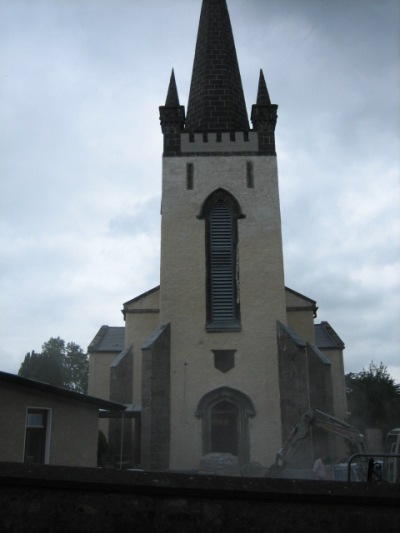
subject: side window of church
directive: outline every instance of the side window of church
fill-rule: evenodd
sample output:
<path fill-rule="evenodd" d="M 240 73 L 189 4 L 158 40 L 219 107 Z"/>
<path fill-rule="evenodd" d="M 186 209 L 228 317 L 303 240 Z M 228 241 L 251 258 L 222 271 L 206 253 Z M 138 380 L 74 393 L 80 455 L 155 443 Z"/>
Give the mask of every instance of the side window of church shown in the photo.
<path fill-rule="evenodd" d="M 228 328 L 239 325 L 237 289 L 236 256 L 236 221 L 230 206 L 222 200 L 218 200 L 210 210 L 208 216 L 208 288 L 207 323 L 210 328 Z"/>

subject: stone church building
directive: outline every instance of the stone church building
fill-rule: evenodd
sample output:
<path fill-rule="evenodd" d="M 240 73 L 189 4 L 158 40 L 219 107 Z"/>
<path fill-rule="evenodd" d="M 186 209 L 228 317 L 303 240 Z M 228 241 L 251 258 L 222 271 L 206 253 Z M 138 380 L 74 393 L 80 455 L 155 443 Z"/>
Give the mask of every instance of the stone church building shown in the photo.
<path fill-rule="evenodd" d="M 346 415 L 342 341 L 327 321 L 316 325 L 317 305 L 313 299 L 285 287 L 275 133 L 277 106 L 271 102 L 262 70 L 260 74 L 256 104 L 252 106 L 250 127 L 226 0 L 203 0 L 187 110 L 180 104 L 173 71 L 165 104 L 159 108 L 164 145 L 163 157 L 160 285 L 122 304 L 125 327 L 102 326 L 90 345 L 89 394 L 129 405 L 123 420 L 111 418 L 106 422 L 110 446 L 118 453 L 121 435 L 120 426 L 124 424 L 122 448 L 127 463 L 147 469 L 192 470 L 198 468 L 202 456 L 211 452 L 228 452 L 238 457 L 242 466 L 254 462 L 270 465 L 291 429 L 309 407 L 314 407 L 343 419 Z M 318 453 L 337 454 L 335 437 L 327 438 L 315 431 L 302 456 L 309 464 Z"/>

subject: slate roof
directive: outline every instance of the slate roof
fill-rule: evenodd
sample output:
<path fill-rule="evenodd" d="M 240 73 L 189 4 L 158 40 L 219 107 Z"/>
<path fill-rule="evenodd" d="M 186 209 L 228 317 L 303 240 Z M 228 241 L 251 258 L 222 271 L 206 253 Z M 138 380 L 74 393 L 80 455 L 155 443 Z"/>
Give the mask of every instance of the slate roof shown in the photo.
<path fill-rule="evenodd" d="M 175 107 L 180 106 L 179 98 L 176 83 L 174 72 L 174 70 L 172 70 L 167 96 L 165 104 L 166 107 Z"/>
<path fill-rule="evenodd" d="M 270 106 L 271 102 L 266 83 L 264 75 L 262 70 L 261 68 L 259 78 L 259 82 L 257 96 L 257 105 L 260 106 Z"/>
<path fill-rule="evenodd" d="M 248 131 L 249 125 L 245 101 L 234 41 L 226 0 L 203 0 L 198 31 L 186 120 L 185 130 L 192 132 L 215 132 Z"/>
<path fill-rule="evenodd" d="M 13 374 L 0 371 L 0 383 L 3 382 L 11 384 L 17 387 L 21 387 L 26 389 L 49 394 L 64 398 L 68 400 L 73 400 L 96 406 L 97 408 L 115 411 L 121 411 L 125 409 L 124 405 L 80 393 L 70 390 L 58 387 L 42 382 L 32 380 Z"/>
<path fill-rule="evenodd" d="M 111 327 L 103 324 L 98 332 L 90 344 L 88 348 L 88 352 L 113 352 L 118 353 L 122 351 L 124 347 L 124 337 L 125 327 Z"/>
<path fill-rule="evenodd" d="M 345 345 L 344 343 L 329 323 L 324 321 L 319 324 L 314 325 L 316 344 L 319 348 L 324 349 L 344 349 Z"/>

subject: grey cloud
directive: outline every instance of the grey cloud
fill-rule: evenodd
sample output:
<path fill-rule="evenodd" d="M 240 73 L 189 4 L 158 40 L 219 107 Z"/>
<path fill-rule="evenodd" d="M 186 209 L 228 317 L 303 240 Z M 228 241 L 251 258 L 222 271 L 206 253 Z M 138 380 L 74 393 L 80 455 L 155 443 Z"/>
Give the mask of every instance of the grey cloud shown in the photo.
<path fill-rule="evenodd" d="M 0 89 L 0 111 L 2 262 L 2 370 L 16 371 L 25 352 L 40 345 L 54 334 L 86 346 L 100 324 L 119 325 L 121 303 L 158 283 L 162 138 L 158 118 L 158 106 L 164 104 L 171 67 L 175 69 L 181 103 L 186 106 L 201 1 L 174 0 L 130 1 L 19 0 L 4 3 Z M 346 367 L 358 372 L 372 357 L 394 367 L 398 363 L 399 337 L 394 324 L 400 320 L 398 285 L 389 282 L 399 256 L 399 137 L 399 55 L 397 23 L 400 7 L 396 0 L 338 0 L 334 2 L 279 0 L 228 0 L 249 111 L 255 100 L 259 68 L 263 67 L 272 100 L 278 105 L 277 141 L 287 285 L 318 301 L 320 320 L 329 320 L 346 342 Z"/>
<path fill-rule="evenodd" d="M 133 236 L 137 235 L 139 233 L 153 233 L 159 234 L 160 220 L 160 199 L 158 196 L 148 200 L 148 201 L 143 204 L 138 205 L 134 207 L 134 213 L 130 214 L 122 214 L 117 216 L 110 220 L 109 227 L 111 234 L 120 235 L 118 234 Z"/>

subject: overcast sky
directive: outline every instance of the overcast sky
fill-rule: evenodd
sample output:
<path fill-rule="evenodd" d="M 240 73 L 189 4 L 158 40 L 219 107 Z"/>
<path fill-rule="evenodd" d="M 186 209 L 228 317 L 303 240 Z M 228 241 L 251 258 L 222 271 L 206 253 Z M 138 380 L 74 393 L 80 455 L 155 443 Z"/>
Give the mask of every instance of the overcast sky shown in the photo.
<path fill-rule="evenodd" d="M 0 0 L 0 170 L 1 188 L 0 371 L 17 372 L 25 354 L 56 335 L 86 348 L 101 325 L 123 326 L 122 303 L 159 284 L 160 206 L 162 138 L 157 107 L 164 103 L 171 70 L 174 66 L 181 104 L 187 103 L 201 0 Z M 346 344 L 345 371 L 359 372 L 372 361 L 385 363 L 394 377 L 400 382 L 400 181 L 399 174 L 400 104 L 400 3 L 396 0 L 228 0 L 248 110 L 255 101 L 259 69 L 263 68 L 272 101 L 279 105 L 276 130 L 284 246 L 286 285 L 318 302 L 318 321 L 328 320 Z"/>

